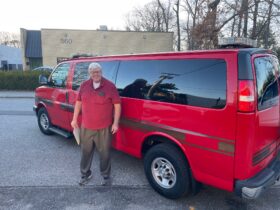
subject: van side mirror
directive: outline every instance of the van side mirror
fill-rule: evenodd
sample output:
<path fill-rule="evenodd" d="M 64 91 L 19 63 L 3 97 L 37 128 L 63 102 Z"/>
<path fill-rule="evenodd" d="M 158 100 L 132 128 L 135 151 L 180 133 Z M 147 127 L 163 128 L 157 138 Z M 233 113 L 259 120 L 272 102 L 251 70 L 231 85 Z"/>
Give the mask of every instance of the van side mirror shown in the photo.
<path fill-rule="evenodd" d="M 42 75 L 39 75 L 39 84 L 42 85 L 47 85 L 48 84 L 48 80 L 46 76 Z"/>

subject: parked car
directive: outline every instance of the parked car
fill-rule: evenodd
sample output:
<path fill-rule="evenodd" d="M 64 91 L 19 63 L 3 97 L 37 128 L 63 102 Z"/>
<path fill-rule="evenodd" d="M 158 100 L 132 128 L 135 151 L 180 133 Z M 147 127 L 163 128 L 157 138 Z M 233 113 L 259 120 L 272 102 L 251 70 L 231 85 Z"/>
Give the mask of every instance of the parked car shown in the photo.
<path fill-rule="evenodd" d="M 44 134 L 56 133 L 67 137 L 71 136 L 72 129 L 70 124 L 73 114 L 77 91 L 82 82 L 88 79 L 88 67 L 91 62 L 98 62 L 103 68 L 103 76 L 112 81 L 116 86 L 122 99 L 122 115 L 120 123 L 120 128 L 113 140 L 113 147 L 138 158 L 143 158 L 145 174 L 151 186 L 159 193 L 169 198 L 178 198 L 191 192 L 197 192 L 201 183 L 229 191 L 246 198 L 257 198 L 265 189 L 279 181 L 280 173 L 279 151 L 280 147 L 280 116 L 279 79 L 280 71 L 278 59 L 272 51 L 255 48 L 246 49 L 227 49 L 186 52 L 178 52 L 84 58 L 77 58 L 60 63 L 54 70 L 49 79 L 41 77 L 42 86 L 36 89 L 34 109 L 37 115 L 39 127 Z"/>
<path fill-rule="evenodd" d="M 52 72 L 53 71 L 53 67 L 47 66 L 42 66 L 32 69 L 32 71 L 45 71 Z"/>

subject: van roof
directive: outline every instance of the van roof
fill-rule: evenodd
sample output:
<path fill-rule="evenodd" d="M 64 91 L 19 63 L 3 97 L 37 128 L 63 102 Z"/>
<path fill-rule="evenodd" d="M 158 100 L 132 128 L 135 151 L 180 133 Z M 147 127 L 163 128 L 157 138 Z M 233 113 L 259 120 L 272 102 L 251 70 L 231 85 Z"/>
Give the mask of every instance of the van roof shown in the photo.
<path fill-rule="evenodd" d="M 263 53 L 268 54 L 266 53 L 272 54 L 276 54 L 272 51 L 259 48 L 239 48 L 237 49 L 224 49 L 204 50 L 185 51 L 175 52 L 159 52 L 149 53 L 129 54 L 112 55 L 96 56 L 84 56 L 82 55 L 79 57 L 72 58 L 68 60 L 90 60 L 94 58 L 114 58 L 135 57 L 140 57 L 159 56 L 173 56 L 185 54 L 195 54 L 222 53 L 231 53 L 236 52 L 234 53 L 248 54 L 250 55 Z"/>

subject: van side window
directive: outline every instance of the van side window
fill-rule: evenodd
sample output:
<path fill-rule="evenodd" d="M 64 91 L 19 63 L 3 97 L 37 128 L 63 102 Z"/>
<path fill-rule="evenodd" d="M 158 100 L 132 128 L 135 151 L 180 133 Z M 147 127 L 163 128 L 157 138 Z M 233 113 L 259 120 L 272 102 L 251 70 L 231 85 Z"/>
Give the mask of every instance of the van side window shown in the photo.
<path fill-rule="evenodd" d="M 187 105 L 219 109 L 224 107 L 226 103 L 226 64 L 224 60 L 220 59 L 190 59 L 186 60 L 154 60 L 132 61 L 121 61 L 117 78 L 117 87 L 121 96 L 126 97 L 150 100 Z"/>
<path fill-rule="evenodd" d="M 89 79 L 88 71 L 88 67 L 93 61 L 89 62 L 82 62 L 76 63 L 75 67 L 73 80 L 72 84 L 72 88 L 73 90 L 77 90 L 80 86 L 82 82 L 88 79 Z M 116 76 L 116 72 L 118 65 L 119 62 L 117 61 L 113 61 L 107 62 L 103 61 L 101 62 L 96 62 L 99 63 L 101 65 L 102 69 L 102 73 L 105 78 L 113 82 L 114 84 Z"/>
<path fill-rule="evenodd" d="M 88 79 L 89 79 L 88 68 L 88 67 L 90 63 L 91 62 L 83 62 L 79 63 L 76 63 L 75 67 L 73 80 L 72 83 L 72 88 L 73 90 L 77 90 L 80 86 L 82 82 Z"/>
<path fill-rule="evenodd" d="M 60 64 L 53 72 L 50 77 L 49 82 L 51 86 L 59 87 L 63 88 L 66 87 L 67 78 L 69 71 L 70 67 L 70 63 L 62 63 L 64 64 Z"/>
<path fill-rule="evenodd" d="M 257 85 L 258 103 L 258 110 L 263 110 L 273 106 L 279 103 L 278 94 L 278 83 L 277 79 L 279 71 L 279 64 L 274 65 L 278 61 L 269 56 L 265 56 L 267 57 L 259 57 L 255 58 L 254 63 L 255 70 L 256 74 Z"/>
<path fill-rule="evenodd" d="M 272 56 L 272 59 L 274 67 L 276 71 L 276 75 L 278 76 L 278 80 L 280 76 L 280 65 L 277 57 L 276 56 Z"/>

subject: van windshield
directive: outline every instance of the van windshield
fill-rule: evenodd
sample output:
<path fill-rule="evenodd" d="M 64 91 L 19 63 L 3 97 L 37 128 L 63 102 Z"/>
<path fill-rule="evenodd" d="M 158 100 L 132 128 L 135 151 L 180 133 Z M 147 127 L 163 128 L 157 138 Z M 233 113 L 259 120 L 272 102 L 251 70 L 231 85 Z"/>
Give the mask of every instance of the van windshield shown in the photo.
<path fill-rule="evenodd" d="M 278 84 L 278 79 L 280 70 L 279 67 L 279 63 L 277 58 L 273 56 L 265 56 L 263 57 L 259 57 L 255 58 L 254 63 L 255 70 L 256 74 L 257 87 L 258 101 L 258 110 L 263 110 L 276 105 L 279 103 Z"/>

